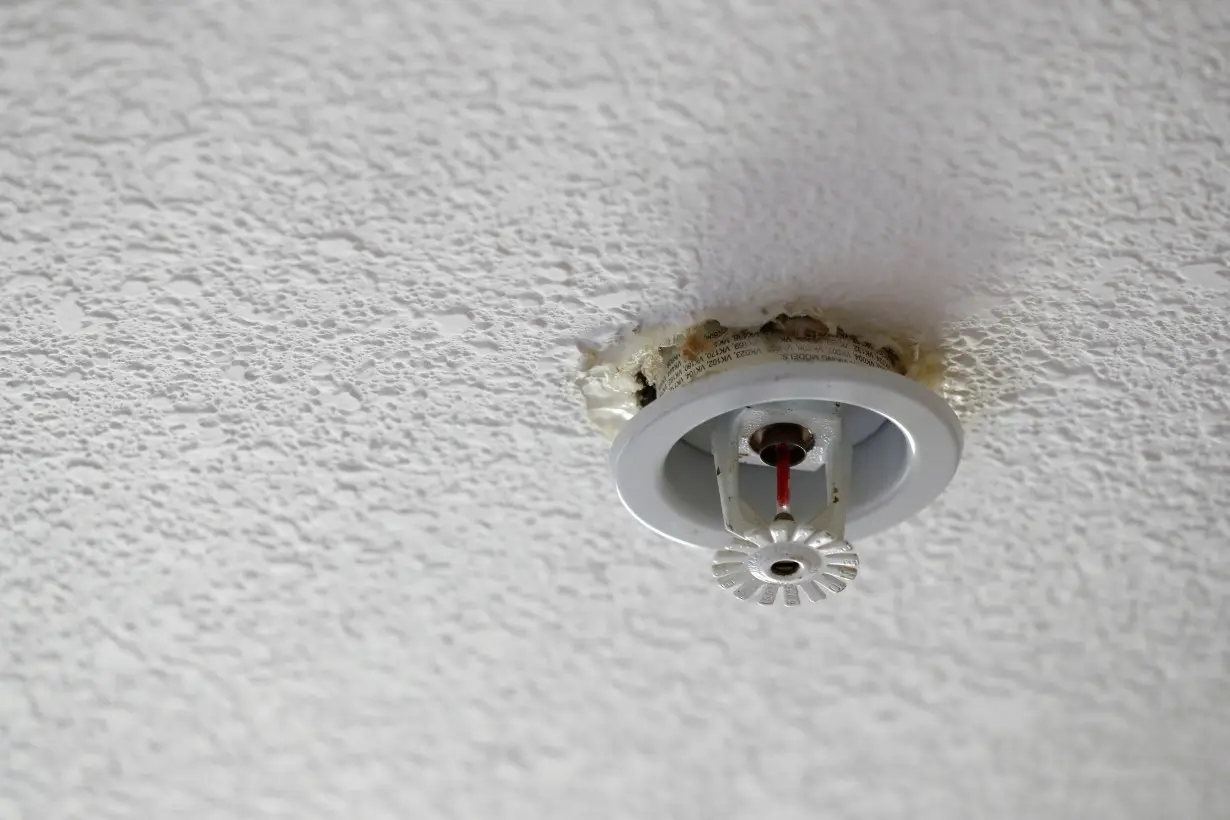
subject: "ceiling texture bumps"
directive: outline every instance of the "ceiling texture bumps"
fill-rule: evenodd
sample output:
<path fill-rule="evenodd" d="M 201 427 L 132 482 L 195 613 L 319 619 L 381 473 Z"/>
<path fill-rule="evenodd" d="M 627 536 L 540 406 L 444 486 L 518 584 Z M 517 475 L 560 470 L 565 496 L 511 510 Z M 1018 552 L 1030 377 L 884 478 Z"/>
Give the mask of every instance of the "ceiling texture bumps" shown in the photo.
<path fill-rule="evenodd" d="M 6 0 L 0 8 L 0 819 L 139 818 L 937 818 L 1213 818 L 1230 803 L 1230 521 L 1230 5 L 1222 0 L 864 0 L 564 2 Z M 952 395 L 967 425 L 966 457 L 952 487 L 918 519 L 857 545 L 864 567 L 840 598 L 796 611 L 744 604 L 712 586 L 706 556 L 645 532 L 620 508 L 606 470 L 607 441 L 588 426 L 572 382 L 579 352 L 635 325 L 795 299 L 932 341 L 949 354 Z"/>

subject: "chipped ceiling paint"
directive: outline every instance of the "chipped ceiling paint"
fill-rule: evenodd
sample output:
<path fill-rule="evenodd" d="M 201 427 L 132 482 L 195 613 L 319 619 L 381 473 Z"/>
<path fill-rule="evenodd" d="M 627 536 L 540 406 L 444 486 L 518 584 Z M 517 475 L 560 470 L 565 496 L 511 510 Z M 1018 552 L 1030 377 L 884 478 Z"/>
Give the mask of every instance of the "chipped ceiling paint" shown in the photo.
<path fill-rule="evenodd" d="M 29 0 L 0 4 L 0 736 L 0 818 L 263 817 L 813 817 L 820 807 L 844 817 L 1215 817 L 1230 800 L 1228 517 L 1230 350 L 1230 6 L 1222 0 L 1083 2 L 936 0 L 729 2 L 191 2 Z M 576 343 L 704 311 L 796 299 L 932 337 L 979 400 L 957 481 L 924 516 L 864 544 L 857 590 L 805 613 L 757 610 L 713 590 L 703 558 L 654 538 L 621 510 L 605 471 L 605 448 L 566 386 L 577 365 Z"/>

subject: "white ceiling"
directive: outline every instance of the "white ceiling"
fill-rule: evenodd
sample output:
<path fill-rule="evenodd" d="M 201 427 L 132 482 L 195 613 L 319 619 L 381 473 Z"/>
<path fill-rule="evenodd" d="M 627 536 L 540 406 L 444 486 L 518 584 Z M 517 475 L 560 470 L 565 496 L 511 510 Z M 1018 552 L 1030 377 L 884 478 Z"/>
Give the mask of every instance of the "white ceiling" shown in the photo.
<path fill-rule="evenodd" d="M 1220 0 L 650 2 L 10 1 L 0 8 L 0 818 L 544 818 L 1213 818 L 1230 802 L 1230 551 L 1226 551 L 1230 447 L 1230 4 Z M 967 460 L 943 499 L 919 519 L 858 547 L 866 564 L 855 587 L 828 605 L 791 613 L 745 605 L 711 586 L 704 556 L 660 541 L 620 510 L 605 472 L 605 448 L 565 386 L 577 361 L 575 342 L 641 318 L 800 295 L 939 336 L 953 353 L 968 424 Z"/>

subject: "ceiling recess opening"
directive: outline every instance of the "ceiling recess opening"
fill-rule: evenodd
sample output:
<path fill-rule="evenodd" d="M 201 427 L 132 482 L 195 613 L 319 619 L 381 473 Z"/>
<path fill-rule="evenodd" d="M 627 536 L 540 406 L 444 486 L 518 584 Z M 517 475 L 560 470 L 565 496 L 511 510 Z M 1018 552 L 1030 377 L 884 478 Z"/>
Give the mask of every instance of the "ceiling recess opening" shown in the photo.
<path fill-rule="evenodd" d="M 962 430 L 954 412 L 938 394 L 907 376 L 892 349 L 874 346 L 817 322 L 786 333 L 774 328 L 734 330 L 715 324 L 705 325 L 663 354 L 655 382 L 640 392 L 640 407 L 619 431 L 609 458 L 618 492 L 627 509 L 646 526 L 674 541 L 716 551 L 712 571 L 719 585 L 746 599 L 796 606 L 804 597 L 817 602 L 843 590 L 857 574 L 859 562 L 850 541 L 876 534 L 920 512 L 942 492 L 956 471 L 962 448 Z"/>

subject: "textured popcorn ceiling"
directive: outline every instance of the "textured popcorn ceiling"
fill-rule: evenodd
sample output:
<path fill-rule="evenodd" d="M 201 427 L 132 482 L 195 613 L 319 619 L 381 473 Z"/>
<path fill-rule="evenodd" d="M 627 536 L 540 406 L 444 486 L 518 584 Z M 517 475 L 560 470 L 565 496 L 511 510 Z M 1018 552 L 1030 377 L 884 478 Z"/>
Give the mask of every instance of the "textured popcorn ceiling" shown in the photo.
<path fill-rule="evenodd" d="M 0 819 L 141 818 L 1089 818 L 1223 818 L 1230 798 L 1230 521 L 1230 5 L 1223 0 L 925 0 L 550 2 L 83 2 L 6 0 L 0 11 Z M 966 459 L 952 488 L 919 519 L 859 546 L 866 563 L 855 587 L 829 604 L 789 612 L 742 603 L 711 585 L 704 556 L 643 532 L 618 505 L 606 473 L 605 449 L 565 387 L 577 363 L 575 344 L 644 318 L 800 296 L 938 336 L 952 351 L 969 409 Z"/>

